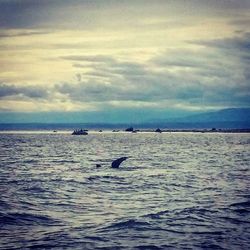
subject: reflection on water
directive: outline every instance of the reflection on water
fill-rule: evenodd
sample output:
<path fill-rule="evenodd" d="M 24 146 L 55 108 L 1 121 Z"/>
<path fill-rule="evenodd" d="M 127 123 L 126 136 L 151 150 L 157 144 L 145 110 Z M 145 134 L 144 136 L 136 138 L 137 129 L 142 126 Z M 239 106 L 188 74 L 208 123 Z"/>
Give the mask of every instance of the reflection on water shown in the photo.
<path fill-rule="evenodd" d="M 135 134 L 123 133 L 91 133 L 87 136 L 72 136 L 67 133 L 31 133 L 7 134 L 1 133 L 0 200 L 0 249 L 34 248 L 47 249 L 172 249 L 180 248 L 191 249 L 197 248 L 218 249 L 249 249 L 250 227 L 250 198 L 249 191 L 250 135 L 246 134 L 152 133 L 139 133 Z M 122 156 L 130 156 L 128 160 L 122 163 L 121 169 L 113 169 L 109 167 L 113 160 Z M 101 169 L 95 167 L 97 163 L 102 165 Z"/>

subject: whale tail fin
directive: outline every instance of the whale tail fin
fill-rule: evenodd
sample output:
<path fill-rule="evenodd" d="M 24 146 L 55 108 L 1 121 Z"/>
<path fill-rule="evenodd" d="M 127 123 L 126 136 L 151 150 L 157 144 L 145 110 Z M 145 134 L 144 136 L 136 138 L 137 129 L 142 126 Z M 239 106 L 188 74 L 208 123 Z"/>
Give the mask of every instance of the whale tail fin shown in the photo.
<path fill-rule="evenodd" d="M 128 159 L 128 157 L 121 157 L 113 161 L 111 167 L 114 168 L 119 168 L 120 164 L 124 161 Z"/>

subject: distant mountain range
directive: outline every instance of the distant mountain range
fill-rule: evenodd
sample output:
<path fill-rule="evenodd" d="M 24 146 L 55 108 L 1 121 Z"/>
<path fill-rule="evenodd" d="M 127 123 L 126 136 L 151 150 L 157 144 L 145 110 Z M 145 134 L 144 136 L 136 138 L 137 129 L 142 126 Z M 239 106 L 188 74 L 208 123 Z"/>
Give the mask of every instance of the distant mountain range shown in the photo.
<path fill-rule="evenodd" d="M 192 122 L 246 122 L 250 122 L 250 108 L 232 108 L 228 109 L 225 109 L 213 112 L 210 112 L 193 115 L 182 118 L 179 118 L 179 121 Z M 178 121 L 178 118 L 174 120 Z"/>
<path fill-rule="evenodd" d="M 133 115 L 130 116 L 130 120 L 126 121 L 126 117 L 123 117 L 123 120 L 116 116 L 114 120 L 111 112 L 108 117 L 98 113 L 65 112 L 35 113 L 18 113 L 4 112 L 0 113 L 0 129 L 68 129 L 87 128 L 92 129 L 105 128 L 103 129 L 125 128 L 129 126 L 133 126 L 136 128 L 157 128 L 155 127 L 164 128 L 176 129 L 205 128 L 244 128 L 250 128 L 250 108 L 232 108 L 211 112 L 205 112 L 197 114 L 189 113 L 180 113 L 179 117 L 173 114 L 173 111 L 171 114 L 163 111 L 155 113 L 151 112 L 155 117 L 148 120 L 143 122 L 143 116 L 138 120 L 133 120 Z M 103 116 L 106 119 L 102 119 Z"/>
<path fill-rule="evenodd" d="M 155 121 L 149 122 L 158 126 L 162 126 L 168 128 L 210 128 L 214 127 L 221 128 L 250 128 L 250 108 L 231 108 L 229 109 L 225 109 L 217 111 L 200 113 L 199 114 L 189 115 L 181 117 L 173 118 L 162 120 Z"/>

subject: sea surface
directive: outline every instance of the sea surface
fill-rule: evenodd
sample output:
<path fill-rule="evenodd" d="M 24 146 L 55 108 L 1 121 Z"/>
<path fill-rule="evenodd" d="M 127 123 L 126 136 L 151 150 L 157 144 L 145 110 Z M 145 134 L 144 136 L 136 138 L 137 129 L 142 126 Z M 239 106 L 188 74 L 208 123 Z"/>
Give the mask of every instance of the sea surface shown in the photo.
<path fill-rule="evenodd" d="M 68 132 L 27 132 L 5 132 L 0 134 L 0 155 L 1 159 L 0 174 L 0 249 L 234 249 L 250 249 L 250 134 L 204 133 L 135 133 L 90 132 L 88 136 L 73 136 Z M 110 168 L 112 160 L 122 156 L 130 156 L 118 169 Z M 101 164 L 102 168 L 96 168 L 96 164 Z"/>

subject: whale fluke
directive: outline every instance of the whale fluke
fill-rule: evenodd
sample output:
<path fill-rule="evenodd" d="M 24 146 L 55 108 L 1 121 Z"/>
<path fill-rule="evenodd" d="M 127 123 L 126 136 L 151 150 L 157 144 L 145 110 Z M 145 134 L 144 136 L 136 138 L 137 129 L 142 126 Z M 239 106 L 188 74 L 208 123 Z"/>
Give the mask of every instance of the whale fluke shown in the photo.
<path fill-rule="evenodd" d="M 111 167 L 114 168 L 119 168 L 120 164 L 127 159 L 129 158 L 127 157 L 123 157 L 119 158 L 113 161 Z"/>

